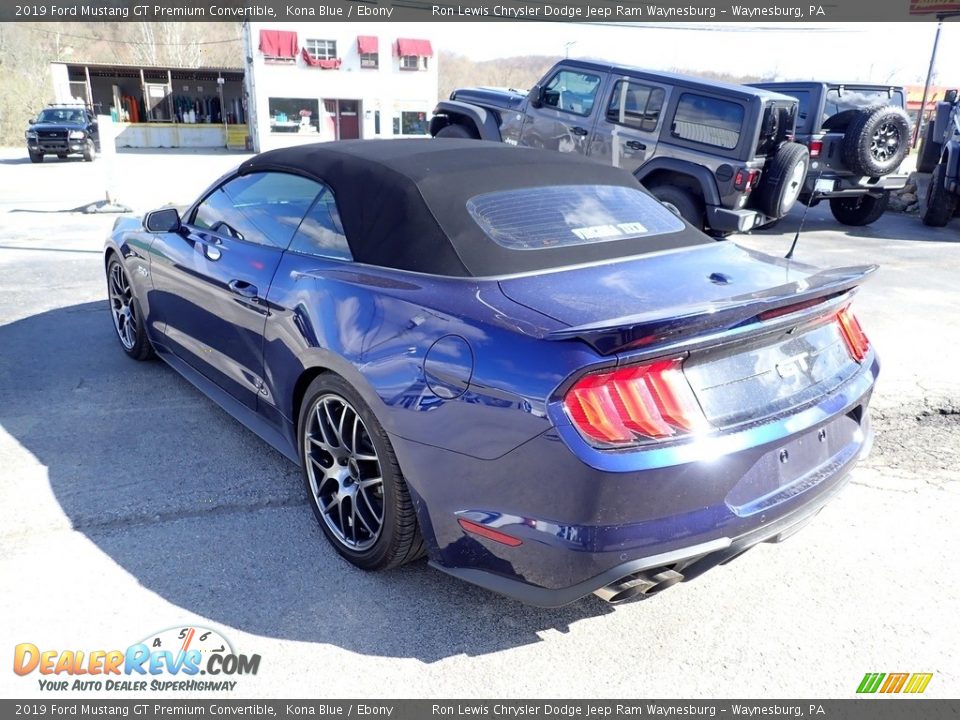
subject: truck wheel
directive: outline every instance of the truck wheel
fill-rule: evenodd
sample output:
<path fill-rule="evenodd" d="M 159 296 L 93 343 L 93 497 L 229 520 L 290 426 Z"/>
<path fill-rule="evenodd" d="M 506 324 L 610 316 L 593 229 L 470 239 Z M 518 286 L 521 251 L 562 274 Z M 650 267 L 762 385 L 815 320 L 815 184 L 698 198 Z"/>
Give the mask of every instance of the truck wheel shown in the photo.
<path fill-rule="evenodd" d="M 908 152 L 910 135 L 909 122 L 905 112 L 899 107 L 888 105 L 862 110 L 857 118 L 848 126 L 841 148 L 842 159 L 852 172 L 869 177 L 880 177 L 896 171 Z"/>
<path fill-rule="evenodd" d="M 687 190 L 679 187 L 668 185 L 659 185 L 648 189 L 661 203 L 675 214 L 700 230 L 705 230 L 704 209 L 702 201 Z"/>
<path fill-rule="evenodd" d="M 887 209 L 889 202 L 889 193 L 884 193 L 878 196 L 866 194 L 853 197 L 830 198 L 830 208 L 833 215 L 838 222 L 850 226 L 866 226 L 876 221 Z"/>
<path fill-rule="evenodd" d="M 918 155 L 917 168 L 917 172 L 928 173 L 932 172 L 939 161 L 942 150 L 942 144 L 935 141 L 933 137 L 934 131 L 934 120 L 928 122 L 921 147 Z"/>
<path fill-rule="evenodd" d="M 768 168 L 764 172 L 758 189 L 757 208 L 764 214 L 772 218 L 780 218 L 786 215 L 796 202 L 803 188 L 809 165 L 809 152 L 805 145 L 788 141 L 780 146 Z"/>
<path fill-rule="evenodd" d="M 440 138 L 479 139 L 479 133 L 471 126 L 454 123 L 447 125 L 440 130 L 435 137 Z"/>
<path fill-rule="evenodd" d="M 29 158 L 32 163 L 39 163 L 43 162 L 44 157 L 43 153 L 29 152 Z"/>
<path fill-rule="evenodd" d="M 88 142 L 83 153 L 83 157 L 84 161 L 88 162 L 92 162 L 96 157 L 96 149 L 94 144 L 92 141 L 88 141 Z"/>
<path fill-rule="evenodd" d="M 947 191 L 945 185 L 945 165 L 941 163 L 934 168 L 921 217 L 923 224 L 934 227 L 945 227 L 957 210 L 958 196 Z"/>

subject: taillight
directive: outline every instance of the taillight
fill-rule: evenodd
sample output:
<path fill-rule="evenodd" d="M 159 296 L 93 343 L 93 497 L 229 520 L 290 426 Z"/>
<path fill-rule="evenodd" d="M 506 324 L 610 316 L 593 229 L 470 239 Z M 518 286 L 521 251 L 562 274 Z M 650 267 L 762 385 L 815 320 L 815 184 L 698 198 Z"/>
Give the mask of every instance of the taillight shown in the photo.
<path fill-rule="evenodd" d="M 862 362 L 866 355 L 870 344 L 857 319 L 848 306 L 839 311 L 837 315 L 837 320 L 842 332 L 843 337 L 852 358 L 858 362 Z"/>
<path fill-rule="evenodd" d="M 809 154 L 811 158 L 816 158 L 820 156 L 822 152 L 823 148 L 823 140 L 812 140 L 809 145 Z"/>
<path fill-rule="evenodd" d="M 760 171 L 756 169 L 747 169 L 741 168 L 737 170 L 734 179 L 734 186 L 737 191 L 750 192 L 755 186 L 760 175 Z"/>
<path fill-rule="evenodd" d="M 684 435 L 711 429 L 682 371 L 682 358 L 673 358 L 586 375 L 573 385 L 564 397 L 564 406 L 575 427 L 588 440 L 608 445 L 626 445 Z"/>

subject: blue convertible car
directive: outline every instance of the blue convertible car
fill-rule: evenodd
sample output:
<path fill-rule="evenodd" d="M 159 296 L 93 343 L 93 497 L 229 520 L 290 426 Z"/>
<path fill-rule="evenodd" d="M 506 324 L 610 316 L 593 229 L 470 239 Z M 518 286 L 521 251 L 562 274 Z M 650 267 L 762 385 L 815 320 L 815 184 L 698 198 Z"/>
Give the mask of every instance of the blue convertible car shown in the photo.
<path fill-rule="evenodd" d="M 870 442 L 867 405 L 880 366 L 849 305 L 871 266 L 822 270 L 711 240 L 669 212 L 622 170 L 553 152 L 453 139 L 341 142 L 277 150 L 257 155 L 214 183 L 183 215 L 170 207 L 118 222 L 106 245 L 105 262 L 111 316 L 124 352 L 138 360 L 157 354 L 225 409 L 300 466 L 316 518 L 333 547 L 350 562 L 369 571 L 390 568 L 422 556 L 447 573 L 529 603 L 555 607 L 593 593 L 613 603 L 690 579 L 764 541 L 779 541 L 800 527 L 832 498 Z"/>

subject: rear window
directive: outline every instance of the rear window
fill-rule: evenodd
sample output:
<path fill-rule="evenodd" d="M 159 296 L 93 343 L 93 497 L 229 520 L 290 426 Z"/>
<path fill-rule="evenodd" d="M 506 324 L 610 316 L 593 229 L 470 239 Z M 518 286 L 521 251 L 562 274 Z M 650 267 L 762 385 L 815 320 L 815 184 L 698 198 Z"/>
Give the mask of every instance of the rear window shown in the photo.
<path fill-rule="evenodd" d="M 652 197 L 639 190 L 622 186 L 573 185 L 530 188 L 489 193 L 473 197 L 467 203 L 467 211 L 488 237 L 503 248 L 525 251 L 587 245 L 632 238 L 646 238 L 684 230 L 683 222 Z"/>
<path fill-rule="evenodd" d="M 671 133 L 674 137 L 724 149 L 732 149 L 737 146 L 745 114 L 744 108 L 739 104 L 715 98 L 688 93 L 680 95 L 672 127 Z"/>
<path fill-rule="evenodd" d="M 842 92 L 836 89 L 828 90 L 825 102 L 824 120 L 841 112 L 852 109 L 858 109 L 880 105 L 892 104 L 902 108 L 904 104 L 902 91 L 896 90 L 891 94 L 885 90 L 856 88 L 845 88 Z"/>

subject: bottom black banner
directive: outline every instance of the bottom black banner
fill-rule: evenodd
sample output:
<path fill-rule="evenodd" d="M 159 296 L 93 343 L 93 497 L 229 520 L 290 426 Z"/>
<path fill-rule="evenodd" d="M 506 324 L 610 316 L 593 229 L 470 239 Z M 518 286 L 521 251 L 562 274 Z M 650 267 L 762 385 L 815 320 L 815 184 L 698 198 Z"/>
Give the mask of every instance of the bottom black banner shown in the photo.
<path fill-rule="evenodd" d="M 304 700 L 279 701 L 275 700 L 82 700 L 30 701 L 0 700 L 0 717 L 62 718 L 67 717 L 192 717 L 217 718 L 241 716 L 280 718 L 319 717 L 404 720 L 425 720 L 433 718 L 475 718 L 590 720 L 597 718 L 808 718 L 828 720 L 936 720 L 940 718 L 960 718 L 960 700 L 933 700 L 877 697 L 869 699 L 841 700 L 768 700 L 679 701 L 673 700 L 475 700 L 346 700 L 326 701 Z"/>

